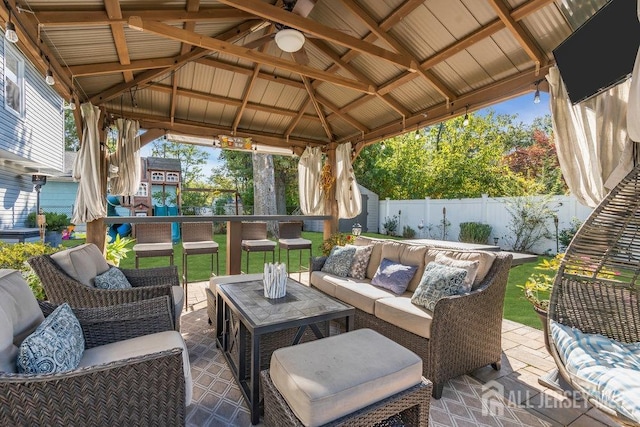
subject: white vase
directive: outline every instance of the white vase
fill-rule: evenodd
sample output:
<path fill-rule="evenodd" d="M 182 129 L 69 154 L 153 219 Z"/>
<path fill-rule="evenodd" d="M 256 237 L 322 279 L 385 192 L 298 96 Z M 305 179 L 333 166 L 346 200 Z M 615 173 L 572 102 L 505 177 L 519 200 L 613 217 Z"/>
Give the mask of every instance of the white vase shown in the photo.
<path fill-rule="evenodd" d="M 286 264 L 282 263 L 265 263 L 264 268 L 263 285 L 264 283 L 264 295 L 266 298 L 275 299 L 284 297 L 286 294 L 286 285 L 288 278 L 286 268 Z"/>

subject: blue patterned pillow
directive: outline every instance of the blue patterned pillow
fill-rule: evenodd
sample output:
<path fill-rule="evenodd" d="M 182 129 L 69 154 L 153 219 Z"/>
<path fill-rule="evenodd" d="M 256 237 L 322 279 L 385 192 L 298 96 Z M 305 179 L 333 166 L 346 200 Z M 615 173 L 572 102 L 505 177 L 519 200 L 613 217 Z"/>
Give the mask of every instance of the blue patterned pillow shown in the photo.
<path fill-rule="evenodd" d="M 96 276 L 94 279 L 94 283 L 96 288 L 105 289 L 128 289 L 132 287 L 130 283 L 122 271 L 116 267 L 112 266 L 105 272 Z"/>
<path fill-rule="evenodd" d="M 22 373 L 33 374 L 56 373 L 72 370 L 77 368 L 83 353 L 85 344 L 83 333 L 79 322 L 68 304 L 64 303 L 52 312 L 36 329 L 32 334 L 25 338 L 18 350 L 17 363 L 17 372 Z"/>
<path fill-rule="evenodd" d="M 426 308 L 433 311 L 438 300 L 444 297 L 464 293 L 467 289 L 464 280 L 467 274 L 466 270 L 462 268 L 449 266 L 430 262 L 426 267 L 421 280 L 411 299 L 412 303 Z"/>
<path fill-rule="evenodd" d="M 341 277 L 346 277 L 349 273 L 356 249 L 355 246 L 348 247 L 338 246 L 334 246 L 324 265 L 320 271 L 328 273 Z"/>
<path fill-rule="evenodd" d="M 371 281 L 371 284 L 377 286 L 388 289 L 397 294 L 401 294 L 405 292 L 418 267 L 405 265 L 383 258 L 374 276 Z"/>

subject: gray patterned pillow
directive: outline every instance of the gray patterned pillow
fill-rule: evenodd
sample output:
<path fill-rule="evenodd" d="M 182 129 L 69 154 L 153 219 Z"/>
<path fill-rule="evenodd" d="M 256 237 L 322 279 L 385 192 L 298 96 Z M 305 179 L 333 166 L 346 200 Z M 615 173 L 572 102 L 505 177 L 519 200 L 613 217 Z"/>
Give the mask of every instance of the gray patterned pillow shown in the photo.
<path fill-rule="evenodd" d="M 17 363 L 17 369 L 19 373 L 36 374 L 65 372 L 77 368 L 83 353 L 85 344 L 83 333 L 79 322 L 68 304 L 64 303 L 54 310 L 36 329 L 32 334 L 25 338 L 18 350 Z"/>
<path fill-rule="evenodd" d="M 350 247 L 334 246 L 324 265 L 320 271 L 328 273 L 341 277 L 345 277 L 348 275 L 353 259 L 355 252 L 355 246 Z"/>
<path fill-rule="evenodd" d="M 352 277 L 356 279 L 364 279 L 366 276 L 367 269 L 373 248 L 373 245 L 369 245 L 365 246 L 353 246 L 355 248 L 355 252 L 348 276 Z M 352 245 L 346 245 L 347 247 L 351 247 Z"/>
<path fill-rule="evenodd" d="M 395 262 L 385 258 L 383 258 L 374 276 L 371 281 L 372 285 L 387 289 L 397 294 L 401 294 L 405 292 L 409 283 L 415 274 L 418 266 L 410 266 Z"/>
<path fill-rule="evenodd" d="M 411 303 L 422 306 L 429 310 L 433 311 L 438 300 L 444 297 L 463 293 L 467 287 L 464 282 L 467 272 L 465 269 L 430 262 L 426 267 L 419 285 L 411 298 Z"/>
<path fill-rule="evenodd" d="M 127 279 L 123 272 L 118 268 L 112 266 L 110 269 L 94 278 L 94 283 L 96 288 L 105 289 L 128 289 L 132 287 L 130 283 Z"/>

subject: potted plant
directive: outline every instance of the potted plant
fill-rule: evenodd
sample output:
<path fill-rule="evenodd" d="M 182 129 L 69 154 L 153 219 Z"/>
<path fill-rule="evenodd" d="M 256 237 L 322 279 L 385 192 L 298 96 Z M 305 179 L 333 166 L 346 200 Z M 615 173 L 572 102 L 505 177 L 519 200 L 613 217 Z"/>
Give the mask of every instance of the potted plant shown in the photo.
<path fill-rule="evenodd" d="M 51 247 L 56 247 L 60 245 L 62 240 L 62 231 L 66 229 L 70 224 L 69 218 L 65 213 L 44 212 L 46 223 L 46 228 L 45 243 L 48 243 Z M 27 225 L 30 227 L 37 227 L 36 215 L 34 211 L 27 216 Z"/>

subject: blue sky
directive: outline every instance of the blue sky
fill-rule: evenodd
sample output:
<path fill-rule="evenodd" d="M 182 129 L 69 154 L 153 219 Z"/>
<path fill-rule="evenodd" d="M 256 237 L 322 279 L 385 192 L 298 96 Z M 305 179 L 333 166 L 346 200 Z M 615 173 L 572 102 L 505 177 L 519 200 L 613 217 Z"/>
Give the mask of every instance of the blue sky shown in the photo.
<path fill-rule="evenodd" d="M 541 92 L 541 102 L 537 104 L 533 103 L 534 94 L 532 93 L 517 97 L 478 111 L 475 114 L 486 114 L 490 108 L 497 114 L 518 114 L 517 120 L 526 124 L 531 124 L 535 118 L 550 114 L 549 103 L 549 95 L 545 92 Z M 209 157 L 207 165 L 203 167 L 203 171 L 207 176 L 212 168 L 222 165 L 218 158 L 220 153 L 220 149 L 207 148 L 201 147 L 208 153 Z M 143 157 L 149 157 L 151 153 L 152 144 L 148 144 L 140 150 Z"/>

